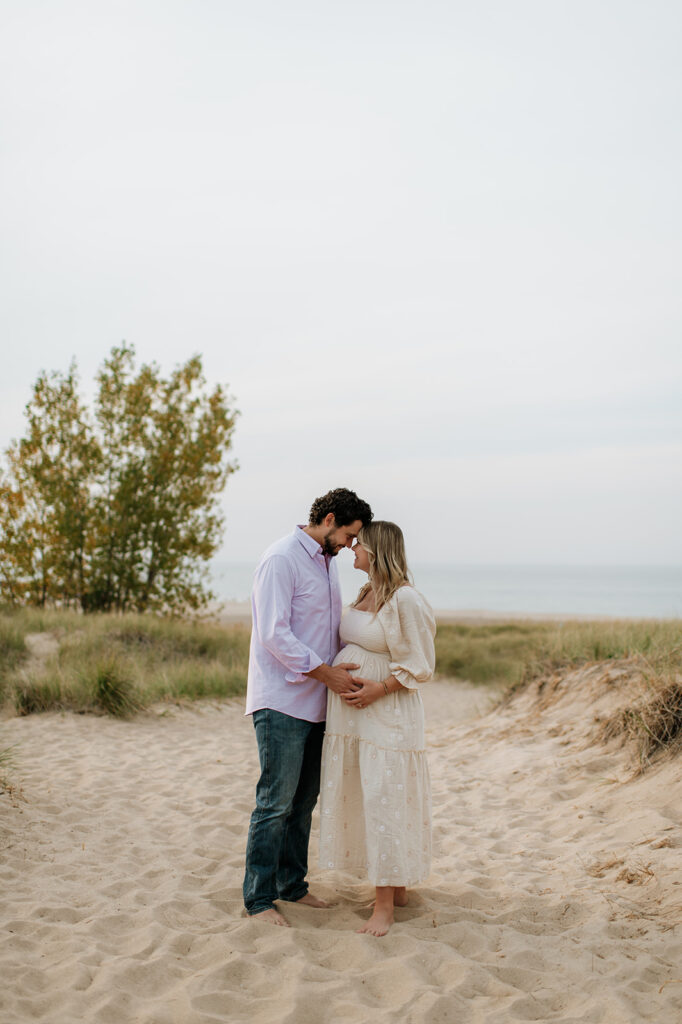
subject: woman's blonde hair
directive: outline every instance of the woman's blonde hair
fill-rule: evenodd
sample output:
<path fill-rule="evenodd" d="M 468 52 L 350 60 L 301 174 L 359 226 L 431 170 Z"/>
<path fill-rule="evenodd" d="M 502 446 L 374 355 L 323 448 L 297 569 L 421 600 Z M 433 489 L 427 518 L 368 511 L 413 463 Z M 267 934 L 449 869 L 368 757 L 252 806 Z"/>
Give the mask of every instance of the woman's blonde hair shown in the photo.
<path fill-rule="evenodd" d="M 377 611 L 385 604 L 401 586 L 412 583 L 406 557 L 403 534 L 400 528 L 392 522 L 378 520 L 362 526 L 358 534 L 358 540 L 367 552 L 369 560 L 369 582 L 362 587 L 355 601 L 355 605 L 361 602 L 370 589 L 374 589 Z"/>

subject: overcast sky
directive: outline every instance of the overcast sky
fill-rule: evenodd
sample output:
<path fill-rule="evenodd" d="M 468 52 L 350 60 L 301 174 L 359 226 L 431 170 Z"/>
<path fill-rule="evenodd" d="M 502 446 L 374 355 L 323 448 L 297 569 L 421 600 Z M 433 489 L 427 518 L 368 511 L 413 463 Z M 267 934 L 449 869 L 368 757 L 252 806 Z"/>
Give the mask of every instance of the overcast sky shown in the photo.
<path fill-rule="evenodd" d="M 0 2 L 1 338 L 0 446 L 23 432 L 23 409 L 40 369 L 66 369 L 73 355 L 87 384 L 112 346 L 126 339 L 144 361 L 157 360 L 166 371 L 198 351 L 210 383 L 227 383 L 241 413 L 234 448 L 242 468 L 228 482 L 224 501 L 228 520 L 223 557 L 249 560 L 306 515 L 313 497 L 336 485 L 355 488 L 381 516 L 403 524 L 413 562 L 682 564 L 682 85 L 682 6 L 674 0 L 417 0 L 121 2 Z"/>

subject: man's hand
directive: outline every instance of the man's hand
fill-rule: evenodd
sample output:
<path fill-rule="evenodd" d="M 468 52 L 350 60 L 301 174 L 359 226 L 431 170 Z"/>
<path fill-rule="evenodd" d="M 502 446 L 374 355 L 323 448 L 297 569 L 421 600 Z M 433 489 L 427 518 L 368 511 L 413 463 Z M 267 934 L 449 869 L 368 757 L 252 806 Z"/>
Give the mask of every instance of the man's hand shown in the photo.
<path fill-rule="evenodd" d="M 323 663 L 312 671 L 306 674 L 314 678 L 323 683 L 331 690 L 338 694 L 350 692 L 358 688 L 349 672 L 361 667 L 357 664 L 353 663 L 343 663 L 333 667 Z"/>

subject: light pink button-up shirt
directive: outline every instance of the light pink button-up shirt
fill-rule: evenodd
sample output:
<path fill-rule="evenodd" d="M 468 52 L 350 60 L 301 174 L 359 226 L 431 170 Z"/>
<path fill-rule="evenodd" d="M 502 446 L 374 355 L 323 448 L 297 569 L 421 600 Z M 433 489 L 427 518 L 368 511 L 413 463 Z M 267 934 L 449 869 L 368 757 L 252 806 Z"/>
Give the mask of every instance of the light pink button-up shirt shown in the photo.
<path fill-rule="evenodd" d="M 339 649 L 339 630 L 342 602 L 338 571 L 333 558 L 325 557 L 319 544 L 300 527 L 296 527 L 293 533 L 271 545 L 264 554 L 255 574 L 252 595 L 252 629 L 249 664 L 246 715 L 267 707 L 296 718 L 314 722 L 324 721 L 326 717 L 327 691 L 325 685 L 304 674 L 324 663 L 331 664 Z"/>

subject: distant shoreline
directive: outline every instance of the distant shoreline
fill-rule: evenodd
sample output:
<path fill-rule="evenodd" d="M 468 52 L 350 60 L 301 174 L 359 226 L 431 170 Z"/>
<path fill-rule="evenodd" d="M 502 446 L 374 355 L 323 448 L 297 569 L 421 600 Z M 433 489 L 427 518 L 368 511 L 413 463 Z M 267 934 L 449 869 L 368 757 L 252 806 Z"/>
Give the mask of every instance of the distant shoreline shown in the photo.
<path fill-rule="evenodd" d="M 552 619 L 604 618 L 668 620 L 682 618 L 682 567 L 572 566 L 555 567 L 491 566 L 415 566 L 413 570 L 417 588 L 424 594 L 442 621 L 480 619 L 542 618 L 548 615 Z M 229 605 L 248 603 L 253 584 L 253 565 L 222 563 L 220 567 L 215 566 L 212 587 L 217 599 L 215 603 L 225 602 Z M 355 597 L 360 580 L 346 559 L 338 558 L 338 570 L 344 603 L 350 603 Z"/>
<path fill-rule="evenodd" d="M 662 621 L 677 621 L 679 617 L 609 615 L 605 614 L 521 612 L 487 610 L 483 609 L 434 609 L 437 622 L 443 625 L 463 624 L 470 625 L 492 625 L 510 622 L 583 622 L 638 621 L 649 620 L 653 622 Z M 227 601 L 214 605 L 211 613 L 218 621 L 233 625 L 251 625 L 251 610 L 249 601 Z"/>

